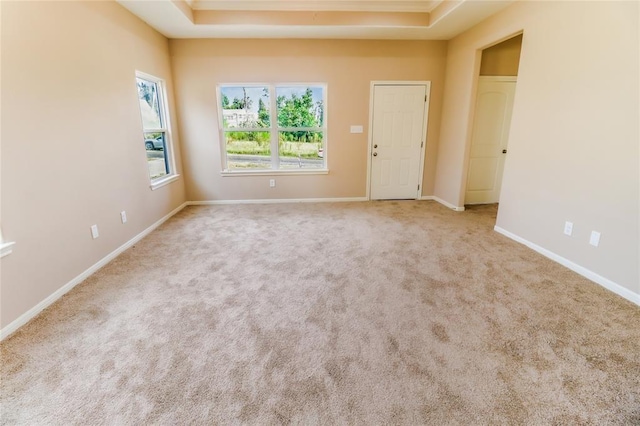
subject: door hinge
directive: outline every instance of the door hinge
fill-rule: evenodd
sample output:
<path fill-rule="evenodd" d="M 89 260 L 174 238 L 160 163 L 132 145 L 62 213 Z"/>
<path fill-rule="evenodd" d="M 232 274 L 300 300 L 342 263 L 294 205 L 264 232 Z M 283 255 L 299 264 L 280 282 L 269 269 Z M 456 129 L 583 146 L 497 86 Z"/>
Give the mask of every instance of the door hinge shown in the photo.
<path fill-rule="evenodd" d="M 421 149 L 424 145 L 424 141 L 422 141 L 421 144 Z"/>
<path fill-rule="evenodd" d="M 425 99 L 424 99 L 426 103 L 427 101 L 427 95 L 425 95 Z"/>
<path fill-rule="evenodd" d="M 419 184 L 417 189 L 420 190 L 420 186 Z"/>

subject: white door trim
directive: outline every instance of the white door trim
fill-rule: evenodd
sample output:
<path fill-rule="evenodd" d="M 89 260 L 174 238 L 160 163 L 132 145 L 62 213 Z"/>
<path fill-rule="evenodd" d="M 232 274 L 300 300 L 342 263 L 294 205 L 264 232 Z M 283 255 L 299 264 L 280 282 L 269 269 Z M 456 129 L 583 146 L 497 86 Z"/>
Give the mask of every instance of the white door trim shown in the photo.
<path fill-rule="evenodd" d="M 505 82 L 517 82 L 517 76 L 479 76 L 478 82 L 479 81 L 486 81 Z"/>
<path fill-rule="evenodd" d="M 427 98 L 423 120 L 423 127 L 422 132 L 424 139 L 421 149 L 421 155 L 419 169 L 419 182 L 420 188 L 416 193 L 416 199 L 421 199 L 423 187 L 424 173 L 424 164 L 427 141 L 428 119 L 430 99 L 430 91 L 431 81 L 371 81 L 370 86 L 369 119 L 368 131 L 367 168 L 366 199 L 371 201 L 371 172 L 372 150 L 373 115 L 374 105 L 374 94 L 375 86 L 425 86 L 425 91 Z"/>

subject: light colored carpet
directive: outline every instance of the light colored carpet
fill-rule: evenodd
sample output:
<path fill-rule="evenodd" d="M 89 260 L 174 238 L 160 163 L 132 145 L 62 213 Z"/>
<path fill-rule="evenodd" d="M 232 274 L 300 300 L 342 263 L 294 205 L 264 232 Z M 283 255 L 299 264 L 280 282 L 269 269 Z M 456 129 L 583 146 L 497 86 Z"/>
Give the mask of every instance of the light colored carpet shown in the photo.
<path fill-rule="evenodd" d="M 640 308 L 493 231 L 496 206 L 475 207 L 458 214 L 432 202 L 374 202 L 356 203 L 189 207 L 87 280 L 2 344 L 1 420 L 3 424 L 434 424 L 626 424 L 640 424 Z"/>

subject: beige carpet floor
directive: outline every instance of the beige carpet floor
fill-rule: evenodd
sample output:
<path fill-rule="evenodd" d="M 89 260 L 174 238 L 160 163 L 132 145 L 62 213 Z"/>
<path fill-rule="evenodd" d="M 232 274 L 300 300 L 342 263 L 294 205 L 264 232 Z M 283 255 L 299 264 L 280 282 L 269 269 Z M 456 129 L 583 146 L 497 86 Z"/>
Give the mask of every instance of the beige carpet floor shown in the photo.
<path fill-rule="evenodd" d="M 392 202 L 188 207 L 71 292 L 1 344 L 1 423 L 16 424 L 350 424 L 511 425 L 640 424 L 640 308 L 493 231 L 497 207 L 483 205 L 458 214 L 432 202 Z"/>

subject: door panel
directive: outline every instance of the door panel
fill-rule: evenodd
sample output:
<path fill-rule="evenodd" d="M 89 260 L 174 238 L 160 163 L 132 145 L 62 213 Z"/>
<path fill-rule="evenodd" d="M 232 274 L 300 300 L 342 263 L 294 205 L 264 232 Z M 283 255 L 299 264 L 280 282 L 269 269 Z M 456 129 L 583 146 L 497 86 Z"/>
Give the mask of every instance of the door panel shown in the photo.
<path fill-rule="evenodd" d="M 467 184 L 465 198 L 465 204 L 497 203 L 499 199 L 502 177 L 507 148 L 513 102 L 516 85 L 516 81 L 499 81 L 481 78 L 479 82 L 471 144 Z"/>
<path fill-rule="evenodd" d="M 418 195 L 418 186 L 420 182 L 420 171 L 422 151 L 422 143 L 424 139 L 424 122 L 426 86 L 415 85 L 415 86 L 374 86 L 372 138 L 371 187 L 371 199 L 416 199 Z"/>
<path fill-rule="evenodd" d="M 384 187 L 388 187 L 391 183 L 391 166 L 392 168 L 391 161 L 390 161 L 386 159 L 381 159 L 380 161 L 381 165 L 380 176 L 380 185 Z"/>
<path fill-rule="evenodd" d="M 494 177 L 496 176 L 498 165 L 498 158 L 474 158 L 476 159 L 471 159 L 469 167 L 469 183 L 466 191 L 489 191 L 493 189 L 494 185 Z"/>
<path fill-rule="evenodd" d="M 410 169 L 411 171 L 411 167 L 410 160 L 405 158 L 400 160 L 399 175 L 399 184 L 403 186 L 407 186 L 411 184 L 409 173 Z"/>

